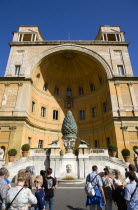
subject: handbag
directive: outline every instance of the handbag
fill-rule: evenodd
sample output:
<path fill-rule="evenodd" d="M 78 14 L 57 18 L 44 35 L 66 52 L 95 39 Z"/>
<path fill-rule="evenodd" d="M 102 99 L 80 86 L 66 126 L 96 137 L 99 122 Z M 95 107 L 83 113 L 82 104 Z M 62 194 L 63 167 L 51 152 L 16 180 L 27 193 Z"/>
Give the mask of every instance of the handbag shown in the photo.
<path fill-rule="evenodd" d="M 22 187 L 18 192 L 11 202 L 7 205 L 6 210 L 8 210 L 11 205 L 15 199 L 24 187 Z"/>
<path fill-rule="evenodd" d="M 92 183 L 97 176 L 98 175 L 96 175 L 91 182 L 87 182 L 85 186 L 85 191 L 87 195 L 87 196 L 91 196 L 91 197 L 95 196 L 95 189 L 94 188 L 97 184 L 94 186 L 92 186 Z M 90 175 L 89 174 L 89 176 L 90 176 Z"/>

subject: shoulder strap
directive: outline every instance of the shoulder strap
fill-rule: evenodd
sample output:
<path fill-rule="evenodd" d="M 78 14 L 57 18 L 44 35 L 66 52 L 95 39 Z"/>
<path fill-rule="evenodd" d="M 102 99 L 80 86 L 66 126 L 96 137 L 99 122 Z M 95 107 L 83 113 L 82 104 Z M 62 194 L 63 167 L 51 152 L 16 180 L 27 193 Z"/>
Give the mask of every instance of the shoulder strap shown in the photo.
<path fill-rule="evenodd" d="M 97 173 L 96 176 L 91 180 L 93 181 L 89 181 L 92 183 L 98 175 Z"/>
<path fill-rule="evenodd" d="M 6 210 L 8 210 L 11 205 L 18 195 L 24 187 L 22 187 L 18 192 L 11 202 L 7 205 Z"/>
<path fill-rule="evenodd" d="M 131 195 L 130 200 L 131 200 L 137 189 L 138 185 L 136 183 L 136 186 L 132 194 Z"/>

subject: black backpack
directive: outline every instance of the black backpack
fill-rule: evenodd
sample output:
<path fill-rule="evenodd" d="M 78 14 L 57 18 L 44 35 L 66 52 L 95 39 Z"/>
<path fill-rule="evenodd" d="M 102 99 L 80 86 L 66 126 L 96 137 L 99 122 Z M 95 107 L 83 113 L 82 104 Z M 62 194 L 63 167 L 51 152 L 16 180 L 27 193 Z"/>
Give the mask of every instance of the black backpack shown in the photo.
<path fill-rule="evenodd" d="M 127 206 L 126 201 L 124 198 L 124 189 L 122 188 L 117 187 L 117 188 L 112 190 L 112 196 L 113 200 L 117 206 L 119 210 L 127 210 Z"/>

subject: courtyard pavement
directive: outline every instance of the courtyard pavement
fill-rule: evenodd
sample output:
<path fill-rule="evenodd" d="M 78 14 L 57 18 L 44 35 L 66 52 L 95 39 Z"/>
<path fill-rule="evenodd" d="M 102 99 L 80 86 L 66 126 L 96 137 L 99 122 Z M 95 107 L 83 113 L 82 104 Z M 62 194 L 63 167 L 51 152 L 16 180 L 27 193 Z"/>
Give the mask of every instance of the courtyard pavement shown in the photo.
<path fill-rule="evenodd" d="M 57 189 L 55 191 L 55 201 L 54 210 L 88 210 L 89 208 L 88 206 L 87 209 L 85 205 L 86 203 L 86 195 L 84 189 L 84 185 L 86 184 L 82 183 L 84 184 L 59 184 Z M 114 204 L 113 210 L 117 210 L 116 206 Z"/>

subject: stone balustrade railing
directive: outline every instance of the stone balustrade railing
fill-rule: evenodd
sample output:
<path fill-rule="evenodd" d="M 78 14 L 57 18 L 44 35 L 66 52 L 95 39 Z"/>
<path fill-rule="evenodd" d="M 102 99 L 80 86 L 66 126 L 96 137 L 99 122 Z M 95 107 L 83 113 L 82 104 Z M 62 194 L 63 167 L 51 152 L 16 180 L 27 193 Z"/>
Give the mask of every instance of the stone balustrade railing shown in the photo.
<path fill-rule="evenodd" d="M 49 152 L 49 148 L 31 148 L 30 151 L 30 156 L 46 156 L 47 155 L 48 157 Z"/>

